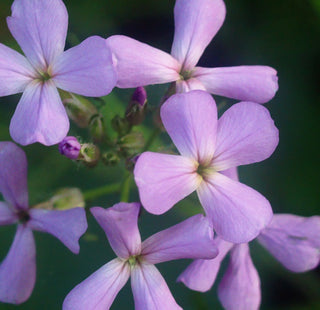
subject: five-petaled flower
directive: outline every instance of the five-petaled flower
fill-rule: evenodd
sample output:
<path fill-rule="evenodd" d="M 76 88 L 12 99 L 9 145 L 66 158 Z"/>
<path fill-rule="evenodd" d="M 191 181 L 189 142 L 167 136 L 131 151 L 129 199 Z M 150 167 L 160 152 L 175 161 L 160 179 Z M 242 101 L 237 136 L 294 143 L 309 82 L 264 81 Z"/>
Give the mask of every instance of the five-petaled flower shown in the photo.
<path fill-rule="evenodd" d="M 207 219 L 201 215 L 194 216 L 176 225 L 155 234 L 142 243 L 137 223 L 140 207 L 140 203 L 119 203 L 108 209 L 97 207 L 91 208 L 92 213 L 105 232 L 111 246 L 118 257 L 102 267 L 73 289 L 66 298 L 63 304 L 63 310 L 106 310 L 110 308 L 117 294 L 125 284 L 131 275 L 131 283 L 136 310 L 146 310 L 161 309 L 165 310 L 182 309 L 174 300 L 165 281 L 154 264 L 177 259 L 200 257 L 206 259 L 215 257 L 218 253 L 214 245 L 212 228 Z"/>
<path fill-rule="evenodd" d="M 247 242 L 256 237 L 262 229 L 266 227 L 272 217 L 272 210 L 268 201 L 260 194 L 251 188 L 224 175 L 220 172 L 236 166 L 259 162 L 269 157 L 275 149 L 278 143 L 278 131 L 267 109 L 259 104 L 248 102 L 237 103 L 227 110 L 218 121 L 217 114 L 217 107 L 211 95 L 203 91 L 196 90 L 186 93 L 173 95 L 161 106 L 161 117 L 165 128 L 182 156 L 145 152 L 140 155 L 134 169 L 135 180 L 138 187 L 141 201 L 146 210 L 155 214 L 162 214 L 172 207 L 176 203 L 191 193 L 196 190 L 207 215 L 211 220 L 216 233 L 227 240 L 234 243 Z"/>
<path fill-rule="evenodd" d="M 66 136 L 69 129 L 69 120 L 59 95 L 58 88 L 85 96 L 95 96 L 99 97 L 108 94 L 116 84 L 116 75 L 112 61 L 111 54 L 105 43 L 105 39 L 97 36 L 90 37 L 77 46 L 63 52 L 66 38 L 68 22 L 68 15 L 62 0 L 15 0 L 12 6 L 12 16 L 7 18 L 8 26 L 12 34 L 19 44 L 26 57 L 0 43 L 0 97 L 23 92 L 21 99 L 11 120 L 10 129 L 10 134 L 15 141 L 23 145 L 39 142 L 45 145 L 52 145 L 58 143 Z"/>
<path fill-rule="evenodd" d="M 205 90 L 213 94 L 224 96 L 240 100 L 264 103 L 272 99 L 278 89 L 277 73 L 273 68 L 266 66 L 245 66 L 218 68 L 205 68 L 196 66 L 203 52 L 220 28 L 225 18 L 226 10 L 223 0 L 177 0 L 174 8 L 175 26 L 175 32 L 171 55 L 145 44 L 125 36 L 118 35 L 107 38 L 107 43 L 113 54 L 118 73 L 118 79 L 117 86 L 121 88 L 128 88 L 153 84 L 159 84 L 171 82 L 176 82 L 176 92 L 186 92 L 192 90 Z"/>
<path fill-rule="evenodd" d="M 0 142 L 0 190 L 6 202 L 0 202 L 0 225 L 6 225 L 18 223 L 17 231 L 12 245 L 6 257 L 0 265 L 0 301 L 9 303 L 18 304 L 27 300 L 31 294 L 36 280 L 36 259 L 35 244 L 32 230 L 36 230 L 52 234 L 70 249 L 74 253 L 79 253 L 79 247 L 78 240 L 87 228 L 87 223 L 84 209 L 79 207 L 63 211 L 37 209 L 29 208 L 28 202 L 27 179 L 27 161 L 24 151 L 11 142 Z"/>

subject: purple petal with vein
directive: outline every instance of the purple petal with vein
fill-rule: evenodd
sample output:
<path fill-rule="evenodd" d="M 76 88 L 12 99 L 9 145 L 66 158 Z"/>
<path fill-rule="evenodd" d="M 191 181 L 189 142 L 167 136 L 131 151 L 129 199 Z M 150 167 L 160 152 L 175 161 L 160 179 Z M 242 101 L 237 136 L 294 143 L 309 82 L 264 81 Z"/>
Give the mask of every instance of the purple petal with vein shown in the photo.
<path fill-rule="evenodd" d="M 15 237 L 8 254 L 0 266 L 0 301 L 3 302 L 15 304 L 19 304 L 27 300 L 31 294 L 36 280 L 36 260 L 35 243 L 31 229 L 23 225 L 18 225 L 17 231 Z"/>
<path fill-rule="evenodd" d="M 8 26 L 12 34 L 17 41 L 30 62 L 34 67 L 45 71 L 52 62 L 64 49 L 68 23 L 68 16 L 66 8 L 61 0 L 48 0 L 44 1 L 40 0 L 15 0 L 12 6 L 12 16 L 8 17 L 7 20 Z"/>
<path fill-rule="evenodd" d="M 9 205 L 3 202 L 0 202 L 0 226 L 4 225 L 8 225 L 13 223 L 17 221 L 18 219 L 16 215 L 12 209 Z"/>
<path fill-rule="evenodd" d="M 191 70 L 197 63 L 203 52 L 222 25 L 225 18 L 226 12 L 225 3 L 221 0 L 177 0 L 174 8 L 175 26 L 175 31 L 174 40 L 171 53 L 183 66 L 183 70 Z"/>
<path fill-rule="evenodd" d="M 150 152 L 145 152 L 139 156 L 138 160 L 135 166 L 134 173 L 135 180 L 138 187 L 141 202 L 144 208 L 149 212 L 155 214 L 161 214 L 167 211 L 176 203 L 196 190 L 202 180 L 200 176 L 195 173 L 197 167 L 195 162 L 189 158 L 176 155 L 161 154 Z"/>
<path fill-rule="evenodd" d="M 176 310 L 183 310 L 175 301 L 165 281 L 160 273 L 155 266 L 149 264 L 141 263 L 133 268 L 131 272 L 131 284 L 134 298 L 135 306 L 135 310 L 144 310 L 148 309 L 157 310 Z"/>
<path fill-rule="evenodd" d="M 209 93 L 202 91 L 194 91 L 184 94 L 177 94 L 169 98 L 161 107 L 161 118 L 166 129 L 171 138 L 181 154 L 182 155 L 193 159 L 203 163 L 211 161 L 216 145 L 217 119 L 217 110 L 215 102 Z"/>
<path fill-rule="evenodd" d="M 133 255 L 137 255 L 140 254 L 141 248 L 141 239 L 137 224 L 140 207 L 140 203 L 119 203 L 110 208 L 106 209 L 98 207 L 91 208 L 90 210 L 93 215 L 105 232 L 111 246 L 117 256 L 126 259 Z"/>
<path fill-rule="evenodd" d="M 30 83 L 36 74 L 35 71 L 25 57 L 20 54 L 12 49 L 7 47 L 0 43 L 0 96 L 5 96 L 23 92 L 28 83 Z"/>
<path fill-rule="evenodd" d="M 28 221 L 28 226 L 35 230 L 49 233 L 57 238 L 67 247 L 74 253 L 78 254 L 80 249 L 78 241 L 80 237 L 83 235 L 87 228 L 87 224 L 85 212 L 83 208 L 78 207 L 73 209 L 63 210 L 53 210 L 31 209 L 29 213 L 31 218 L 29 222 Z"/>
<path fill-rule="evenodd" d="M 208 68 L 196 67 L 193 76 L 199 80 L 204 86 L 207 91 L 213 94 L 245 101 L 250 101 L 258 103 L 265 103 L 273 98 L 278 89 L 278 83 L 277 72 L 273 68 L 266 66 L 240 66 L 236 67 Z"/>
<path fill-rule="evenodd" d="M 282 264 L 291 271 L 296 272 L 304 272 L 317 267 L 320 262 L 320 216 L 315 216 L 307 218 L 289 214 L 276 214 L 274 217 L 270 225 L 264 230 L 258 238 L 259 242 Z"/>
<path fill-rule="evenodd" d="M 4 197 L 4 198 L 15 210 L 24 209 L 26 210 L 28 207 L 28 199 L 27 176 L 27 159 L 24 151 L 12 142 L 0 142 L 0 191 Z"/>
<path fill-rule="evenodd" d="M 234 247 L 231 253 L 231 257 L 228 268 L 218 288 L 218 296 L 224 308 L 228 310 L 255 310 L 259 309 L 261 298 L 260 280 L 257 271 L 252 262 L 250 255 L 248 244 L 241 244 Z"/>
<path fill-rule="evenodd" d="M 270 222 L 273 214 L 270 204 L 266 198 L 253 189 L 239 182 L 233 180 L 219 173 L 214 173 L 206 182 L 202 182 L 198 190 L 198 195 L 201 203 L 205 210 L 207 215 L 211 219 L 215 232 L 228 242 L 239 243 L 248 242 L 255 238 Z"/>
<path fill-rule="evenodd" d="M 107 44 L 110 48 L 113 55 L 118 75 L 118 79 L 117 86 L 121 88 L 131 88 L 153 84 L 159 84 L 172 82 L 180 79 L 179 73 L 181 66 L 172 56 L 160 50 L 125 36 L 116 35 L 110 37 L 106 40 Z"/>
<path fill-rule="evenodd" d="M 53 82 L 50 80 L 43 83 L 34 81 L 28 85 L 22 96 L 10 123 L 10 134 L 15 141 L 23 145 L 39 142 L 47 146 L 59 143 L 67 134 L 69 127 L 69 121 L 64 107 L 62 103 L 58 92 Z"/>
<path fill-rule="evenodd" d="M 219 254 L 215 243 L 213 239 L 213 232 L 212 227 L 207 219 L 202 215 L 196 215 L 184 221 L 165 230 L 159 232 L 150 237 L 142 243 L 142 251 L 143 259 L 149 263 L 153 264 L 178 259 L 188 258 L 195 259 L 197 258 L 210 259 L 215 257 Z"/>
<path fill-rule="evenodd" d="M 183 283 L 190 289 L 202 292 L 205 292 L 211 289 L 216 279 L 222 261 L 233 246 L 233 244 L 225 241 L 217 236 L 215 239 L 215 244 L 219 251 L 218 255 L 213 259 L 198 259 L 193 261 L 180 275 L 176 281 Z"/>
<path fill-rule="evenodd" d="M 206 91 L 205 87 L 203 85 L 198 79 L 194 78 L 191 78 L 187 80 L 178 80 L 176 83 L 176 93 L 185 93 L 194 90 L 201 90 Z"/>
<path fill-rule="evenodd" d="M 219 120 L 215 155 L 214 158 L 214 167 L 218 170 L 224 170 L 233 167 L 259 162 L 271 156 L 279 142 L 279 138 L 278 129 L 276 128 L 268 110 L 261 105 L 250 102 L 241 102 L 234 105 L 225 112 Z"/>
<path fill-rule="evenodd" d="M 75 310 L 73 309 L 82 310 L 109 310 L 117 294 L 125 284 L 129 278 L 130 274 L 130 267 L 121 260 L 116 258 L 103 266 L 85 280 L 79 284 L 68 294 L 63 303 L 63 310 Z"/>
<path fill-rule="evenodd" d="M 116 83 L 117 79 L 114 67 L 112 61 L 112 56 L 110 51 L 106 46 L 105 39 L 97 36 L 92 36 L 83 41 L 82 43 L 66 51 L 58 57 L 52 65 L 52 73 L 53 79 L 58 88 L 85 96 L 99 97 L 106 95 L 111 92 Z"/>

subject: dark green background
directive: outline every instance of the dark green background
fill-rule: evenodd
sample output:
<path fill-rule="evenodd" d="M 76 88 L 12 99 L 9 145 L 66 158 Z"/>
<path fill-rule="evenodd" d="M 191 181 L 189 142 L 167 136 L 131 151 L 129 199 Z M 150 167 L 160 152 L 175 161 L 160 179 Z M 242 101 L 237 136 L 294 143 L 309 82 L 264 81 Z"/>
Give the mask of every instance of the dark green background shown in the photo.
<path fill-rule="evenodd" d="M 239 169 L 241 180 L 264 194 L 270 201 L 276 213 L 292 213 L 304 216 L 319 214 L 319 127 L 320 81 L 319 77 L 320 4 L 320 0 L 226 0 L 227 14 L 225 23 L 200 60 L 201 66 L 270 65 L 278 70 L 280 88 L 275 98 L 267 105 L 280 131 L 280 144 L 272 157 L 264 162 Z M 77 41 L 96 34 L 106 37 L 115 34 L 124 34 L 169 52 L 173 36 L 173 11 L 174 1 L 120 0 L 69 0 L 65 1 L 69 14 L 69 27 L 68 46 L 74 45 Z M 0 309 L 51 310 L 60 309 L 65 296 L 73 287 L 94 271 L 114 257 L 103 232 L 92 218 L 88 215 L 89 225 L 88 234 L 81 239 L 81 253 L 77 256 L 68 251 L 64 246 L 50 235 L 35 233 L 37 248 L 37 282 L 31 298 L 25 303 L 17 307 L 0 303 Z M 73 186 L 86 190 L 121 180 L 122 169 L 114 168 L 108 169 L 100 165 L 91 171 L 60 156 L 55 146 L 48 148 L 41 145 L 32 145 L 24 148 L 27 153 L 29 162 L 29 181 L 30 203 L 34 204 L 47 199 L 60 187 Z M 302 274 L 294 274 L 287 271 L 263 249 L 253 242 L 251 246 L 253 260 L 261 276 L 262 288 L 262 309 L 320 309 L 320 269 Z M 204 294 L 189 291 L 181 283 L 175 283 L 175 279 L 189 262 L 185 260 L 158 265 L 178 303 L 185 309 L 221 309 L 216 294 L 216 287 Z M 158 217 L 144 213 L 139 224 L 144 238 L 185 218 L 199 209 L 195 196 L 191 196 L 167 213 Z M 0 141 L 9 140 L 9 122 L 19 99 L 18 95 L 0 98 Z M 5 17 L 10 15 L 11 0 L 0 0 L 0 42 L 18 48 L 7 29 Z M 12 241 L 15 227 L 0 227 L 0 261 L 4 258 Z M 129 284 L 116 298 L 113 309 L 133 309 L 133 300 Z M 147 88 L 151 105 L 157 105 L 165 88 L 161 86 L 151 86 Z M 106 98 L 112 107 L 119 100 L 125 103 L 129 99 L 131 90 L 115 90 L 113 98 Z M 119 195 L 109 195 L 90 202 L 89 205 L 111 206 L 119 200 Z M 131 201 L 138 200 L 135 188 L 132 185 Z M 72 124 L 71 133 L 79 133 Z M 147 138 L 151 129 L 143 129 Z M 170 141 L 162 134 L 163 141 Z M 152 148 L 157 149 L 159 141 Z M 221 102 L 223 98 L 217 98 L 217 102 Z M 147 120 L 148 126 L 153 122 Z"/>

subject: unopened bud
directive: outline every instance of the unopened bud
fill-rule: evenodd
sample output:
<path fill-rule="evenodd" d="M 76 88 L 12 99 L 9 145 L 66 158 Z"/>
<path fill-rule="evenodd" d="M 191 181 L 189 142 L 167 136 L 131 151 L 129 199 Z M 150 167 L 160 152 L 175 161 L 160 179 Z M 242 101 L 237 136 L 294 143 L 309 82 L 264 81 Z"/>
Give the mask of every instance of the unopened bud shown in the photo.
<path fill-rule="evenodd" d="M 135 165 L 140 155 L 139 153 L 138 155 L 136 155 L 132 157 L 126 159 L 125 164 L 126 169 L 132 172 L 133 172 L 134 168 Z"/>
<path fill-rule="evenodd" d="M 132 96 L 131 100 L 126 110 L 125 116 L 128 121 L 132 126 L 137 125 L 139 125 L 144 120 L 146 108 L 147 100 L 147 94 L 144 88 L 142 87 L 137 87 Z"/>
<path fill-rule="evenodd" d="M 112 126 L 113 129 L 117 132 L 119 136 L 123 136 L 129 132 L 131 128 L 131 126 L 128 121 L 124 118 L 122 118 L 118 115 L 116 115 L 112 120 L 111 122 Z"/>
<path fill-rule="evenodd" d="M 107 152 L 103 154 L 102 155 L 102 159 L 103 163 L 107 166 L 113 166 L 117 165 L 120 161 L 120 158 L 116 152 L 109 151 L 111 152 Z"/>
<path fill-rule="evenodd" d="M 68 115 L 70 119 L 72 119 L 80 128 L 84 128 L 88 127 L 90 120 L 92 116 L 98 113 L 98 112 L 95 106 L 88 100 L 80 96 L 79 96 L 69 93 L 60 90 L 60 94 L 63 100 L 63 103 L 66 109 Z"/>
<path fill-rule="evenodd" d="M 144 147 L 145 143 L 143 136 L 141 133 L 142 132 L 132 132 L 122 137 L 119 141 L 119 145 L 123 151 L 124 151 L 128 154 L 132 154 L 136 153 L 142 149 Z"/>
<path fill-rule="evenodd" d="M 92 116 L 90 121 L 89 124 L 89 130 L 94 142 L 99 142 L 103 141 L 106 137 L 104 120 L 102 115 L 100 114 L 96 114 Z"/>
<path fill-rule="evenodd" d="M 81 145 L 77 139 L 76 137 L 71 136 L 67 136 L 60 142 L 58 147 L 61 154 L 69 158 L 70 159 L 77 159 L 79 155 L 81 147 Z"/>
<path fill-rule="evenodd" d="M 85 163 L 86 165 L 91 167 L 95 166 L 98 162 L 100 158 L 100 152 L 99 148 L 95 145 L 94 144 L 84 143 L 86 144 L 82 144 L 80 152 L 79 159 Z"/>

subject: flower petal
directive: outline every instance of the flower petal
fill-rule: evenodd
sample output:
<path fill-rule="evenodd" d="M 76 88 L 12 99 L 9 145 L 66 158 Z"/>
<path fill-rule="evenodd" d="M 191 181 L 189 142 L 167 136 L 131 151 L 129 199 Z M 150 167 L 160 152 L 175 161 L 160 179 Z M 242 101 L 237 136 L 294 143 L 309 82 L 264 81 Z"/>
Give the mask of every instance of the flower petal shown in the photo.
<path fill-rule="evenodd" d="M 134 173 L 135 181 L 137 185 L 143 207 L 149 212 L 155 214 L 161 214 L 167 211 L 176 203 L 196 190 L 201 181 L 201 177 L 195 173 L 197 167 L 194 161 L 186 157 L 174 155 L 161 154 L 150 152 L 145 152 L 139 156 L 138 160 L 135 166 Z"/>
<path fill-rule="evenodd" d="M 22 96 L 10 123 L 10 134 L 15 141 L 23 145 L 33 144 L 31 143 L 39 142 L 47 146 L 59 143 L 67 134 L 69 127 L 69 120 L 57 90 L 52 81 L 48 81 L 44 83 L 34 81 L 28 85 Z"/>
<path fill-rule="evenodd" d="M 16 215 L 7 203 L 0 202 L 0 225 L 8 225 L 13 223 L 17 221 L 17 219 L 18 219 Z"/>
<path fill-rule="evenodd" d="M 7 20 L 8 26 L 12 34 L 17 41 L 30 62 L 37 69 L 46 71 L 49 65 L 52 63 L 56 56 L 63 52 L 67 32 L 68 22 L 68 15 L 65 6 L 61 0 L 48 0 L 44 1 L 40 0 L 15 0 L 12 6 L 12 16 L 8 17 Z"/>
<path fill-rule="evenodd" d="M 119 203 L 110 208 L 106 209 L 98 207 L 91 208 L 90 210 L 93 215 L 105 232 L 111 246 L 117 256 L 126 259 L 133 255 L 137 255 L 140 254 L 141 248 L 141 239 L 137 223 L 140 209 L 140 203 Z"/>
<path fill-rule="evenodd" d="M 175 26 L 175 31 L 174 40 L 171 53 L 183 66 L 184 71 L 192 70 L 197 63 L 203 52 L 212 39 L 216 34 L 222 25 L 225 18 L 226 12 L 225 3 L 221 0 L 177 0 L 174 8 Z"/>
<path fill-rule="evenodd" d="M 233 180 L 219 173 L 214 173 L 206 182 L 202 182 L 198 190 L 199 199 L 208 216 L 212 220 L 214 231 L 224 239 L 230 242 L 237 243 L 248 242 L 255 238 L 270 222 L 272 217 L 272 209 L 267 199 L 253 189 L 239 182 Z"/>
<path fill-rule="evenodd" d="M 34 70 L 30 64 L 24 56 L 0 43 L 0 96 L 5 96 L 23 92 L 28 83 L 30 83 L 36 74 Z"/>
<path fill-rule="evenodd" d="M 178 80 L 176 83 L 176 93 L 183 93 L 188 92 L 194 90 L 201 90 L 206 91 L 205 87 L 203 85 L 199 80 L 194 78 L 191 78 L 187 80 Z"/>
<path fill-rule="evenodd" d="M 106 264 L 78 285 L 68 294 L 63 303 L 63 310 L 75 310 L 73 309 L 82 310 L 109 310 L 117 294 L 125 284 L 129 278 L 130 274 L 130 269 L 128 264 L 124 264 L 121 260 L 117 258 Z"/>
<path fill-rule="evenodd" d="M 110 51 L 106 45 L 105 39 L 97 36 L 92 36 L 83 41 L 82 43 L 66 51 L 58 57 L 52 65 L 52 73 L 53 79 L 57 86 L 62 89 L 85 96 L 100 97 L 109 94 L 115 85 L 117 80 L 116 74 L 112 60 L 112 56 Z"/>
<path fill-rule="evenodd" d="M 3 302 L 15 304 L 19 304 L 27 300 L 30 296 L 34 287 L 36 276 L 36 260 L 35 243 L 31 229 L 23 225 L 18 225 L 17 231 L 15 237 L 8 254 L 0 266 L 0 301 Z"/>
<path fill-rule="evenodd" d="M 161 84 L 179 80 L 180 64 L 170 55 L 160 50 L 125 36 L 119 35 L 109 37 L 106 41 L 114 56 L 114 60 L 118 75 L 118 79 L 117 86 L 121 88 L 130 88 L 154 84 Z"/>
<path fill-rule="evenodd" d="M 150 237 L 142 243 L 142 254 L 145 261 L 152 264 L 178 259 L 189 258 L 195 259 L 197 258 L 210 259 L 216 257 L 218 254 L 218 250 L 213 239 L 213 232 L 212 227 L 205 216 L 198 214 L 184 221 L 165 230 L 159 232 Z"/>
<path fill-rule="evenodd" d="M 80 207 L 70 209 L 66 210 L 51 210 L 31 209 L 29 213 L 31 218 L 28 224 L 32 229 L 40 231 L 49 233 L 57 238 L 67 247 L 74 253 L 79 253 L 80 248 L 78 242 L 79 238 L 83 235 L 87 228 L 87 223 L 86 219 L 85 210 Z"/>
<path fill-rule="evenodd" d="M 182 309 L 175 301 L 165 281 L 160 273 L 154 265 L 142 263 L 131 270 L 131 284 L 134 298 L 135 306 L 135 310 L 173 310 L 177 309 L 182 310 Z"/>
<path fill-rule="evenodd" d="M 180 275 L 176 281 L 183 283 L 190 289 L 202 292 L 205 292 L 211 289 L 216 279 L 222 261 L 233 246 L 233 244 L 225 241 L 217 236 L 215 240 L 216 245 L 219 251 L 218 255 L 213 259 L 198 259 L 193 261 Z"/>
<path fill-rule="evenodd" d="M 261 234 L 258 238 L 259 242 L 282 264 L 288 269 L 294 272 L 304 272 L 312 269 L 318 266 L 320 262 L 320 217 L 318 216 L 307 218 L 289 214 L 276 214 L 271 223 Z"/>
<path fill-rule="evenodd" d="M 184 156 L 189 157 L 202 163 L 209 162 L 211 161 L 215 149 L 217 126 L 217 110 L 215 102 L 209 93 L 202 91 L 192 91 L 184 94 L 177 94 L 169 98 L 161 107 L 161 118 L 166 129 L 171 138 L 181 154 Z"/>
<path fill-rule="evenodd" d="M 278 84 L 277 71 L 270 67 L 266 66 L 240 66 L 236 67 L 208 68 L 196 67 L 193 76 L 199 80 L 204 86 L 207 91 L 213 94 L 235 99 L 246 101 L 250 101 L 258 103 L 263 103 L 267 102 L 273 98 L 278 89 Z"/>
<path fill-rule="evenodd" d="M 271 156 L 279 142 L 279 137 L 278 130 L 275 126 L 268 110 L 261 105 L 250 102 L 241 102 L 234 105 L 225 112 L 219 120 L 216 146 L 216 150 L 214 156 L 214 167 L 218 170 L 224 170 L 233 167 L 258 162 L 263 160 Z"/>
<path fill-rule="evenodd" d="M 15 210 L 24 209 L 28 209 L 28 199 L 27 176 L 27 159 L 24 151 L 12 142 L 0 142 L 0 191 L 5 199 Z"/>
<path fill-rule="evenodd" d="M 231 257 L 228 268 L 218 288 L 218 296 L 224 308 L 228 310 L 255 310 L 259 309 L 261 298 L 260 280 L 257 271 L 252 262 L 250 255 L 248 244 L 241 244 L 234 247 L 231 253 Z"/>

